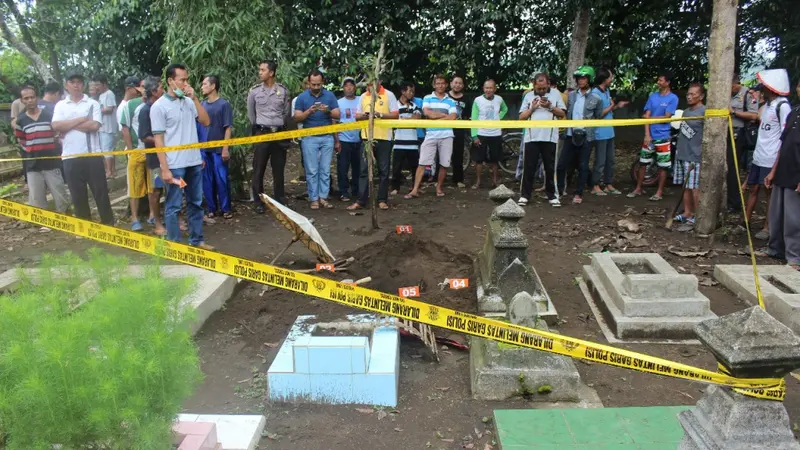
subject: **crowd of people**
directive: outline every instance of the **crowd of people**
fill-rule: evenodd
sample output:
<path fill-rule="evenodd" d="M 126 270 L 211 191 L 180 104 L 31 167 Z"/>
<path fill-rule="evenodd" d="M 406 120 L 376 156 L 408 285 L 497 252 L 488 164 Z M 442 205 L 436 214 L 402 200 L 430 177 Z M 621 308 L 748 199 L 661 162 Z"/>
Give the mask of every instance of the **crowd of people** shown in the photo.
<path fill-rule="evenodd" d="M 92 193 L 102 223 L 114 223 L 106 180 L 115 174 L 114 157 L 82 157 L 115 149 L 119 129 L 126 149 L 160 148 L 232 138 L 233 112 L 230 102 L 220 97 L 220 78 L 212 74 L 201 79 L 202 101 L 191 85 L 187 67 L 173 63 L 165 69 L 165 77 L 125 78 L 124 96 L 119 105 L 104 75 L 91 77 L 86 95 L 84 74 L 71 71 L 64 80 L 65 96 L 59 83 L 48 83 L 41 98 L 33 86 L 26 86 L 12 108 L 12 121 L 24 153 L 30 205 L 45 208 L 47 189 L 54 196 L 56 211 L 64 212 L 72 203 L 76 217 L 91 219 L 88 192 Z M 343 78 L 340 98 L 326 88 L 325 74 L 313 69 L 304 80 L 304 90 L 292 100 L 289 90 L 276 79 L 277 63 L 266 60 L 258 65 L 259 82 L 247 93 L 247 115 L 253 136 L 286 131 L 293 120 L 302 130 L 371 119 L 502 120 L 510 110 L 490 78 L 482 84 L 483 95 L 471 100 L 464 95 L 464 77 L 435 75 L 432 93 L 419 98 L 414 83 L 401 83 L 398 96 L 378 82 L 376 91 L 370 82 L 359 97 L 355 78 Z M 749 221 L 762 191 L 769 197 L 768 219 L 756 237 L 770 241 L 765 253 L 800 264 L 800 215 L 796 206 L 800 184 L 796 110 L 790 114 L 788 74 L 782 68 L 758 72 L 759 85 L 748 90 L 734 76 L 730 108 L 738 153 L 728 152 L 728 203 L 733 211 L 739 206 L 734 159 L 749 170 L 743 187 L 750 194 L 744 212 Z M 203 222 L 216 217 L 233 217 L 228 176 L 229 147 L 224 147 L 129 155 L 127 171 L 132 231 L 143 230 L 138 203 L 147 196 L 152 232 L 178 242 L 187 230 L 190 245 L 210 249 L 203 236 Z M 476 188 L 481 187 L 484 165 L 489 165 L 492 187 L 499 183 L 497 166 L 504 154 L 501 128 L 431 128 L 374 129 L 372 150 L 377 174 L 377 208 L 388 210 L 390 197 L 398 195 L 409 170 L 411 181 L 405 200 L 419 198 L 424 180 L 434 181 L 436 196 L 444 197 L 448 168 L 454 184 L 464 189 L 464 146 L 469 132 Z M 613 184 L 615 163 L 614 126 L 609 126 L 524 129 L 519 165 L 521 192 L 518 203 L 526 206 L 534 196 L 534 175 L 543 165 L 545 197 L 552 206 L 561 206 L 570 179 L 573 205 L 582 204 L 586 190 L 596 196 L 622 194 Z M 310 209 L 331 208 L 333 156 L 339 197 L 349 211 L 369 207 L 367 130 L 310 135 L 300 139 L 302 165 Z M 669 123 L 645 125 L 636 187 L 627 197 L 643 196 L 646 165 L 658 166 L 657 188 L 650 201 L 661 201 L 670 171 L 673 183 L 686 186 L 682 211 L 674 220 L 692 226 L 700 195 L 703 120 L 681 121 L 675 140 Z M 518 120 L 610 120 L 628 102 L 615 100 L 610 91 L 615 76 L 610 69 L 581 66 L 573 75 L 577 87 L 561 93 L 544 72 L 531 77 L 532 87 L 523 93 Z M 271 140 L 253 145 L 251 190 L 256 213 L 265 213 L 262 195 L 267 164 L 271 164 L 273 198 L 286 206 L 285 173 L 289 140 Z M 688 86 L 685 109 L 680 112 L 670 73 L 662 73 L 644 108 L 644 118 L 704 117 L 705 88 L 698 82 Z M 166 195 L 163 224 L 159 208 L 161 194 Z M 180 216 L 185 201 L 185 219 Z"/>

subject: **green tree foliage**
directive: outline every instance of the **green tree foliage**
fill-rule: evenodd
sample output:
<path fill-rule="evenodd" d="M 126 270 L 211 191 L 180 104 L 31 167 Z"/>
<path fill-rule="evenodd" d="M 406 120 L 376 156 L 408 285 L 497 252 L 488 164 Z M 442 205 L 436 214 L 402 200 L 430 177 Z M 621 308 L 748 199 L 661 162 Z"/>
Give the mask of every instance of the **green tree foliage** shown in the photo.
<path fill-rule="evenodd" d="M 189 316 L 179 302 L 191 289 L 191 280 L 162 279 L 155 265 L 140 279 L 126 275 L 128 260 L 95 252 L 86 263 L 75 256 L 47 257 L 43 260 L 41 276 L 34 279 L 24 277 L 21 287 L 15 293 L 0 297 L 0 447 L 4 439 L 7 450 L 52 449 L 55 443 L 69 449 L 89 448 L 96 449 L 119 448 L 149 450 L 168 447 L 172 440 L 171 425 L 182 404 L 200 380 L 199 361 L 189 328 Z"/>

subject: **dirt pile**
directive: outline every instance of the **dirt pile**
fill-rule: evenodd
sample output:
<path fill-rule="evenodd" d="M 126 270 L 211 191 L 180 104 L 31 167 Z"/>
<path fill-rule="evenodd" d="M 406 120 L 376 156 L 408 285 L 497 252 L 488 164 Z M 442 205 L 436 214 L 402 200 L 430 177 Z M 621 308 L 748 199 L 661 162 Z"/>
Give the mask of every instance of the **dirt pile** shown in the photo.
<path fill-rule="evenodd" d="M 400 287 L 420 286 L 420 301 L 468 312 L 476 312 L 477 303 L 475 295 L 473 261 L 469 255 L 452 251 L 447 246 L 440 243 L 419 238 L 415 235 L 398 235 L 390 232 L 383 241 L 367 244 L 344 256 L 356 258 L 345 273 L 337 273 L 335 278 L 340 279 L 350 278 L 357 279 L 368 276 L 372 277 L 372 281 L 363 285 L 368 288 L 396 295 Z M 470 278 L 470 284 L 468 289 L 451 290 L 447 285 L 442 289 L 438 286 L 449 278 Z"/>

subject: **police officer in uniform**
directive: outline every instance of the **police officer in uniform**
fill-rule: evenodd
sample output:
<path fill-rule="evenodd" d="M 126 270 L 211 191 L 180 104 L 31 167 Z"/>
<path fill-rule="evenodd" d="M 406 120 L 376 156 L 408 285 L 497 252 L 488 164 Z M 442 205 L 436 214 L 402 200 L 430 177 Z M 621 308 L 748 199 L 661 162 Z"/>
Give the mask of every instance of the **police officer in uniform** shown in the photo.
<path fill-rule="evenodd" d="M 285 130 L 285 122 L 290 113 L 290 98 L 288 89 L 275 80 L 277 65 L 275 61 L 264 60 L 259 65 L 259 79 L 263 82 L 251 88 L 247 100 L 248 117 L 253 135 L 257 135 L 280 132 Z M 270 141 L 254 144 L 253 171 L 251 183 L 252 194 L 255 204 L 255 212 L 264 214 L 265 208 L 260 196 L 264 190 L 263 186 L 266 167 L 270 159 L 272 160 L 273 190 L 273 198 L 285 205 L 287 201 L 284 189 L 284 172 L 287 154 L 287 141 Z"/>

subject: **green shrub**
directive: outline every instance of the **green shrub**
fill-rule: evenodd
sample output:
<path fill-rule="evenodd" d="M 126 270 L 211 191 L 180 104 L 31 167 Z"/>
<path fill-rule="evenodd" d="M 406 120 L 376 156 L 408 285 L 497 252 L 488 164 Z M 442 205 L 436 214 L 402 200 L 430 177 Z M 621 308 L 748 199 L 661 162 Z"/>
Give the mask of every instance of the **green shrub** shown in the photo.
<path fill-rule="evenodd" d="M 182 405 L 201 379 L 198 355 L 189 328 L 189 315 L 179 307 L 179 302 L 190 290 L 192 279 L 163 279 L 155 265 L 141 279 L 125 275 L 127 260 L 93 251 L 87 263 L 72 255 L 44 258 L 42 275 L 35 280 L 25 278 L 16 293 L 0 296 L 0 430 L 4 431 L 7 450 L 53 449 L 53 444 L 61 444 L 63 449 L 131 449 L 154 450 L 171 447 L 171 424 Z M 86 280 L 92 280 L 94 285 L 87 288 Z"/>

